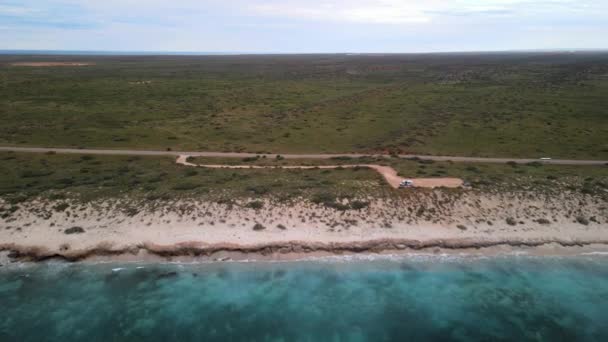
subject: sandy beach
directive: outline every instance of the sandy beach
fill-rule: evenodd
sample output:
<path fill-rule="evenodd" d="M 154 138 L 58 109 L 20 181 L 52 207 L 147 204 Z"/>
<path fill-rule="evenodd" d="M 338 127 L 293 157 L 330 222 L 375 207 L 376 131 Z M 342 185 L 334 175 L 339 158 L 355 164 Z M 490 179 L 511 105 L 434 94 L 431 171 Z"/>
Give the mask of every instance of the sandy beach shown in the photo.
<path fill-rule="evenodd" d="M 260 209 L 249 208 L 246 201 L 224 204 L 199 200 L 179 200 L 171 202 L 133 202 L 127 199 L 106 200 L 83 204 L 62 200 L 63 210 L 58 210 L 58 201 L 40 200 L 21 203 L 11 216 L 0 219 L 0 248 L 15 258 L 37 260 L 52 258 L 79 260 L 102 256 L 141 258 L 151 255 L 167 258 L 190 256 L 203 256 L 215 258 L 227 253 L 253 255 L 276 259 L 292 255 L 312 254 L 325 255 L 349 253 L 384 253 L 389 251 L 456 250 L 491 248 L 514 248 L 603 246 L 608 243 L 608 214 L 605 203 L 583 195 L 569 195 L 540 197 L 531 193 L 501 194 L 462 193 L 454 197 L 442 191 L 420 192 L 409 198 L 381 199 L 365 199 L 370 205 L 359 210 L 341 211 L 302 200 L 288 203 L 266 200 Z"/>

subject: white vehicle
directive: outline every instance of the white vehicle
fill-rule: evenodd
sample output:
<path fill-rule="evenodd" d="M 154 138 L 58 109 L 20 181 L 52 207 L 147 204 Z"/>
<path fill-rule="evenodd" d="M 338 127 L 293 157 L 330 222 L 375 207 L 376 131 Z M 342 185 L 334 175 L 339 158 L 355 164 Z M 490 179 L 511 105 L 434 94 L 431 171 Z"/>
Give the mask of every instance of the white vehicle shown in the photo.
<path fill-rule="evenodd" d="M 399 188 L 404 188 L 413 187 L 414 185 L 413 181 L 411 180 L 404 180 L 399 184 Z"/>
<path fill-rule="evenodd" d="M 550 160 L 553 158 L 547 157 L 544 157 L 540 158 L 540 160 Z"/>

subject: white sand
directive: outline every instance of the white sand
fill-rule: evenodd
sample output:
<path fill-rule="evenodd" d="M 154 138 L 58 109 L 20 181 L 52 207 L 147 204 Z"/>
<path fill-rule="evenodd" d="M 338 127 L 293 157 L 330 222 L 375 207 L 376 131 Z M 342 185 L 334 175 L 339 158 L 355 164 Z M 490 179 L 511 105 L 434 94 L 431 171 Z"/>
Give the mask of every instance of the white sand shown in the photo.
<path fill-rule="evenodd" d="M 81 205 L 74 202 L 65 212 L 55 212 L 52 208 L 56 203 L 37 201 L 21 204 L 20 209 L 7 219 L 0 219 L 0 239 L 3 249 L 38 249 L 37 253 L 70 255 L 97 248 L 105 251 L 135 249 L 142 246 L 162 246 L 166 248 L 192 246 L 202 249 L 220 245 L 248 247 L 272 244 L 279 246 L 293 244 L 353 244 L 381 240 L 431 242 L 438 245 L 453 244 L 463 248 L 492 243 L 518 244 L 522 242 L 571 243 L 575 242 L 583 244 L 608 242 L 608 211 L 605 203 L 598 203 L 582 195 L 575 196 L 565 195 L 552 198 L 531 199 L 526 194 L 510 195 L 484 195 L 469 193 L 456 199 L 445 197 L 441 191 L 419 194 L 410 199 L 374 200 L 368 208 L 357 211 L 352 210 L 343 212 L 302 201 L 290 204 L 266 202 L 262 210 L 244 208 L 245 201 L 234 206 L 200 201 L 180 201 L 162 205 L 149 203 L 138 205 L 126 200 L 115 200 Z M 85 233 L 68 235 L 64 233 L 65 229 L 78 226 L 84 229 Z M 137 207 L 139 213 L 130 217 L 122 211 L 128 207 Z M 593 220 L 587 225 L 576 222 L 577 215 Z M 551 220 L 551 224 L 541 224 L 534 221 L 540 218 Z M 512 217 L 519 223 L 513 226 L 507 224 L 506 219 Z M 266 228 L 258 231 L 252 228 L 257 222 Z M 287 229 L 278 228 L 279 223 Z"/>

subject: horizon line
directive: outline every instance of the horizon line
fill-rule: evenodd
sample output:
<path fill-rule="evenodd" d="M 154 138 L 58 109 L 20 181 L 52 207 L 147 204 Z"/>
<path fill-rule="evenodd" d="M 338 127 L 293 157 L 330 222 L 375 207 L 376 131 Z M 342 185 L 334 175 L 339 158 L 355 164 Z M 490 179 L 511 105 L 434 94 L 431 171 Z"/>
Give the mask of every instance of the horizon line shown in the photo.
<path fill-rule="evenodd" d="M 517 49 L 495 50 L 469 50 L 437 51 L 399 52 L 350 52 L 346 51 L 342 52 L 266 52 L 244 51 L 169 51 L 137 50 L 74 50 L 42 49 L 0 49 L 0 55 L 115 55 L 153 55 L 160 56 L 164 55 L 181 56 L 199 56 L 214 55 L 218 56 L 245 55 L 395 55 L 418 54 L 467 54 L 478 53 L 482 54 L 503 53 L 530 53 L 573 52 L 608 52 L 608 48 L 556 48 L 552 49 Z"/>

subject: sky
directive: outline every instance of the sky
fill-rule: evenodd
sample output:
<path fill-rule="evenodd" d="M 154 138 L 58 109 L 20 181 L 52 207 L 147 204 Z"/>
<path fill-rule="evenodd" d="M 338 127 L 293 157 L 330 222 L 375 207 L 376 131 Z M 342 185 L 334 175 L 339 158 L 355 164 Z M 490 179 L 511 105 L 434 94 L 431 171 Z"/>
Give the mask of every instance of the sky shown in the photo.
<path fill-rule="evenodd" d="M 0 49 L 15 50 L 163 51 L 281 53 L 397 53 L 420 52 L 576 49 L 608 49 L 608 0 L 0 0 Z"/>

